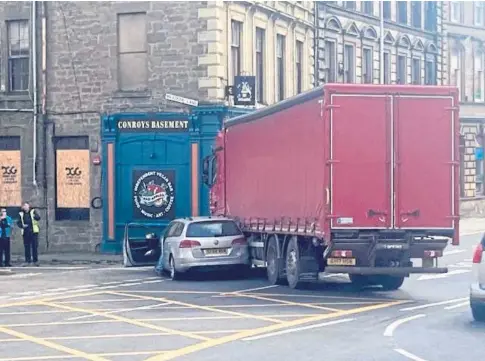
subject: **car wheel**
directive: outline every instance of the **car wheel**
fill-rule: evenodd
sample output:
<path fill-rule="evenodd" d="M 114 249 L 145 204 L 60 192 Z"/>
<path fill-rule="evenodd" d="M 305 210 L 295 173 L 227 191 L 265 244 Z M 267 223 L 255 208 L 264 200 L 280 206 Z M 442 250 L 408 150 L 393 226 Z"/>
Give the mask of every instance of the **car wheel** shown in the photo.
<path fill-rule="evenodd" d="M 392 276 L 387 275 L 383 275 L 378 277 L 378 281 L 376 283 L 380 284 L 385 291 L 390 291 L 399 289 L 403 284 L 404 280 L 404 277 Z"/>
<path fill-rule="evenodd" d="M 170 265 L 169 272 L 171 280 L 175 281 L 181 279 L 181 275 L 180 272 L 177 272 L 176 269 L 175 261 L 173 256 L 170 256 L 169 265 Z"/>
<path fill-rule="evenodd" d="M 485 322 L 485 306 L 481 305 L 477 305 L 473 303 L 471 303 L 471 305 L 472 315 L 475 321 L 480 322 Z"/>
<path fill-rule="evenodd" d="M 289 287 L 293 289 L 303 288 L 303 283 L 300 278 L 300 258 L 298 246 L 298 242 L 296 236 L 289 242 L 286 255 L 286 274 Z"/>
<path fill-rule="evenodd" d="M 271 238 L 269 241 L 268 246 L 266 257 L 267 266 L 266 269 L 267 274 L 267 278 L 271 285 L 280 285 L 284 283 L 284 279 L 281 276 L 280 262 L 277 257 L 277 243 L 275 238 Z"/>

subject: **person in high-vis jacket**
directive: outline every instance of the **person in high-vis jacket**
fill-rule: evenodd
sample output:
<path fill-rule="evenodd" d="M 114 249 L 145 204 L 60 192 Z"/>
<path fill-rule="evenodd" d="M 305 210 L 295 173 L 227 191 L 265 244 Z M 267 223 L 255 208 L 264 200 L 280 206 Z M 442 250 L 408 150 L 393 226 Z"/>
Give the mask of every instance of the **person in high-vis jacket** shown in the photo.
<path fill-rule="evenodd" d="M 40 229 L 38 221 L 41 219 L 39 215 L 35 209 L 31 208 L 30 204 L 27 201 L 22 207 L 19 213 L 19 219 L 17 223 L 18 226 L 21 230 L 23 237 L 24 246 L 25 254 L 25 261 L 29 266 L 33 262 L 35 266 L 38 266 L 38 236 Z"/>

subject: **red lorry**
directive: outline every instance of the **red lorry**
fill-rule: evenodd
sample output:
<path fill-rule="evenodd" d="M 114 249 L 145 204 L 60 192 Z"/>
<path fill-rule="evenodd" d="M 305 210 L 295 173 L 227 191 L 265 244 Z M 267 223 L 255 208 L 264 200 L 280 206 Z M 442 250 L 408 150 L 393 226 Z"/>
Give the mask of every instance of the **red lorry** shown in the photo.
<path fill-rule="evenodd" d="M 398 289 L 411 273 L 447 273 L 448 269 L 437 265 L 448 243 L 459 244 L 459 124 L 458 91 L 455 87 L 394 85 L 327 84 L 260 110 L 228 120 L 218 137 L 211 156 L 204 159 L 203 173 L 206 184 L 211 187 L 210 206 L 212 215 L 224 215 L 237 219 L 248 238 L 253 266 L 266 267 L 268 280 L 273 284 L 287 282 L 292 289 L 307 281 L 316 280 L 321 272 L 349 274 L 352 283 L 359 285 L 380 285 L 386 290 Z"/>

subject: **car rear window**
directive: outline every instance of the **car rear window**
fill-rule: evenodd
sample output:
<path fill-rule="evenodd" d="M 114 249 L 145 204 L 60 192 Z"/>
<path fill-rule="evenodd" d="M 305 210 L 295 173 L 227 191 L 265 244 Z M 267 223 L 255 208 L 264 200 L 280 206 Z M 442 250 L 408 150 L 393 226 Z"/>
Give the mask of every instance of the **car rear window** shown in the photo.
<path fill-rule="evenodd" d="M 242 235 L 241 231 L 235 222 L 231 221 L 203 221 L 189 224 L 186 234 L 187 237 L 226 237 Z"/>

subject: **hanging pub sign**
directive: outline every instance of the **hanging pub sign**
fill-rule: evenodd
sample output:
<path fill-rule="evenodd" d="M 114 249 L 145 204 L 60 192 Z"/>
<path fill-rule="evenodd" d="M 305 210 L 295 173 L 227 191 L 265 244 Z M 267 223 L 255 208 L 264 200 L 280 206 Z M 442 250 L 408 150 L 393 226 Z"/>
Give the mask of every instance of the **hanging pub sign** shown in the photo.
<path fill-rule="evenodd" d="M 175 203 L 176 199 L 175 184 L 175 171 L 171 170 L 134 170 L 132 175 L 133 219 L 157 219 L 155 220 L 166 219 L 171 220 L 175 218 Z"/>
<path fill-rule="evenodd" d="M 56 168 L 57 208 L 90 208 L 90 153 L 88 149 L 56 149 Z"/>
<path fill-rule="evenodd" d="M 234 87 L 233 91 L 234 101 L 234 105 L 238 105 L 255 106 L 255 76 L 235 76 L 234 81 Z"/>
<path fill-rule="evenodd" d="M 119 119 L 117 122 L 117 130 L 120 132 L 154 132 L 152 131 L 161 132 L 187 132 L 189 129 L 189 120 L 141 120 Z"/>
<path fill-rule="evenodd" d="M 22 202 L 21 195 L 21 150 L 0 150 L 0 205 L 3 207 L 20 207 Z"/>

